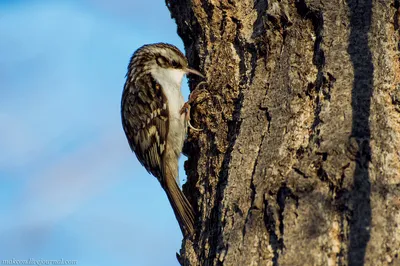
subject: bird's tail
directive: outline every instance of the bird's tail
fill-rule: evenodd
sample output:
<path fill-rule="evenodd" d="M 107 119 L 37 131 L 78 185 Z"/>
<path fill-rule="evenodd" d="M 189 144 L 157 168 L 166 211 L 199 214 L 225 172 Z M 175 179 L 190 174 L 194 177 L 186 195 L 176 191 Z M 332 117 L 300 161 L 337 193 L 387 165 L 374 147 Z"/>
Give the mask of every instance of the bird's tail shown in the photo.
<path fill-rule="evenodd" d="M 194 232 L 194 228 L 195 216 L 193 208 L 179 187 L 176 181 L 175 182 L 175 177 L 171 170 L 167 168 L 166 175 L 164 186 L 164 190 L 166 191 L 167 196 L 174 211 L 174 213 L 177 219 L 183 234 L 186 235 L 192 235 Z"/>

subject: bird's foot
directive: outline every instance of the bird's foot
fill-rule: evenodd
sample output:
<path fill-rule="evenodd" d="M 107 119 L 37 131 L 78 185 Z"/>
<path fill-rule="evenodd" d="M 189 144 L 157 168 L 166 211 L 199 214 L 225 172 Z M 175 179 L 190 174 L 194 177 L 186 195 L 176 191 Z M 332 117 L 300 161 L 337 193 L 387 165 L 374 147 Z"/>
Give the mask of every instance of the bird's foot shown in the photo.
<path fill-rule="evenodd" d="M 199 129 L 192 126 L 190 122 L 190 112 L 191 108 L 190 104 L 190 100 L 186 102 L 185 102 L 183 106 L 180 111 L 180 115 L 185 114 L 185 121 L 187 121 L 188 125 L 192 130 L 197 131 L 202 131 L 202 129 Z"/>
<path fill-rule="evenodd" d="M 185 112 L 185 120 L 187 121 L 188 125 L 192 130 L 197 131 L 202 131 L 202 129 L 199 129 L 192 126 L 190 122 L 190 116 L 191 104 L 194 102 L 201 92 L 205 90 L 200 88 L 203 85 L 207 84 L 207 82 L 203 81 L 199 83 L 198 83 L 194 90 L 190 93 L 189 99 L 183 106 L 180 111 L 180 114 L 184 114 Z"/>

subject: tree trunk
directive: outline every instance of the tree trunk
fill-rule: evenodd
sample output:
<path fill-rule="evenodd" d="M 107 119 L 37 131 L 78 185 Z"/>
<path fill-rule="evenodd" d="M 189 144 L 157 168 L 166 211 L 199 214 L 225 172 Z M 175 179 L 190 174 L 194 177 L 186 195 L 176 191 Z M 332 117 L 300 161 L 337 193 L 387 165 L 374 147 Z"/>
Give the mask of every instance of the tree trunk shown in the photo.
<path fill-rule="evenodd" d="M 205 129 L 201 132 L 190 131 L 185 149 L 189 159 L 184 165 L 189 179 L 183 190 L 198 211 L 196 236 L 185 239 L 179 260 L 184 265 L 400 265 L 400 63 L 399 59 L 400 21 L 399 0 L 261 0 L 257 1 L 207 0 L 167 0 L 167 4 L 178 26 L 178 32 L 184 42 L 190 65 L 199 69 L 206 75 L 206 82 L 199 85 L 199 94 L 192 106 L 192 125 Z M 201 80 L 191 80 L 191 90 Z"/>

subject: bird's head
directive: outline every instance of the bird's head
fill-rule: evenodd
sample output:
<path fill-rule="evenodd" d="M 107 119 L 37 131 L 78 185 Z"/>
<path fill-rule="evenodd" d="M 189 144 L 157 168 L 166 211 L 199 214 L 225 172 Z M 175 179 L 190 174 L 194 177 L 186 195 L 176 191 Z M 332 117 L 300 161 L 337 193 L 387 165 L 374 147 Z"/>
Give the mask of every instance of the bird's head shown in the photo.
<path fill-rule="evenodd" d="M 132 57 L 128 69 L 128 75 L 135 76 L 149 73 L 160 83 L 170 83 L 175 86 L 180 86 L 182 79 L 185 74 L 193 74 L 204 77 L 201 73 L 196 70 L 189 68 L 187 60 L 181 51 L 176 47 L 172 45 L 164 43 L 152 44 L 144 45 L 135 52 Z"/>

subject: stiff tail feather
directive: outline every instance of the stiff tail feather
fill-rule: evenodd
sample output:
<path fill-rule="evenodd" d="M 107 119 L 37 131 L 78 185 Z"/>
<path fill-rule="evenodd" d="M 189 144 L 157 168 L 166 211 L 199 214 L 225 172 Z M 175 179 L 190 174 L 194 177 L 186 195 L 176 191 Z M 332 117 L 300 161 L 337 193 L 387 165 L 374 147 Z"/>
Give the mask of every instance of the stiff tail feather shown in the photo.
<path fill-rule="evenodd" d="M 183 234 L 187 236 L 188 235 L 192 235 L 194 232 L 194 227 L 195 217 L 193 208 L 179 187 L 173 176 L 167 174 L 166 179 L 164 185 L 164 189 L 166 192 L 167 196 L 174 211 L 174 213 L 177 219 Z"/>

